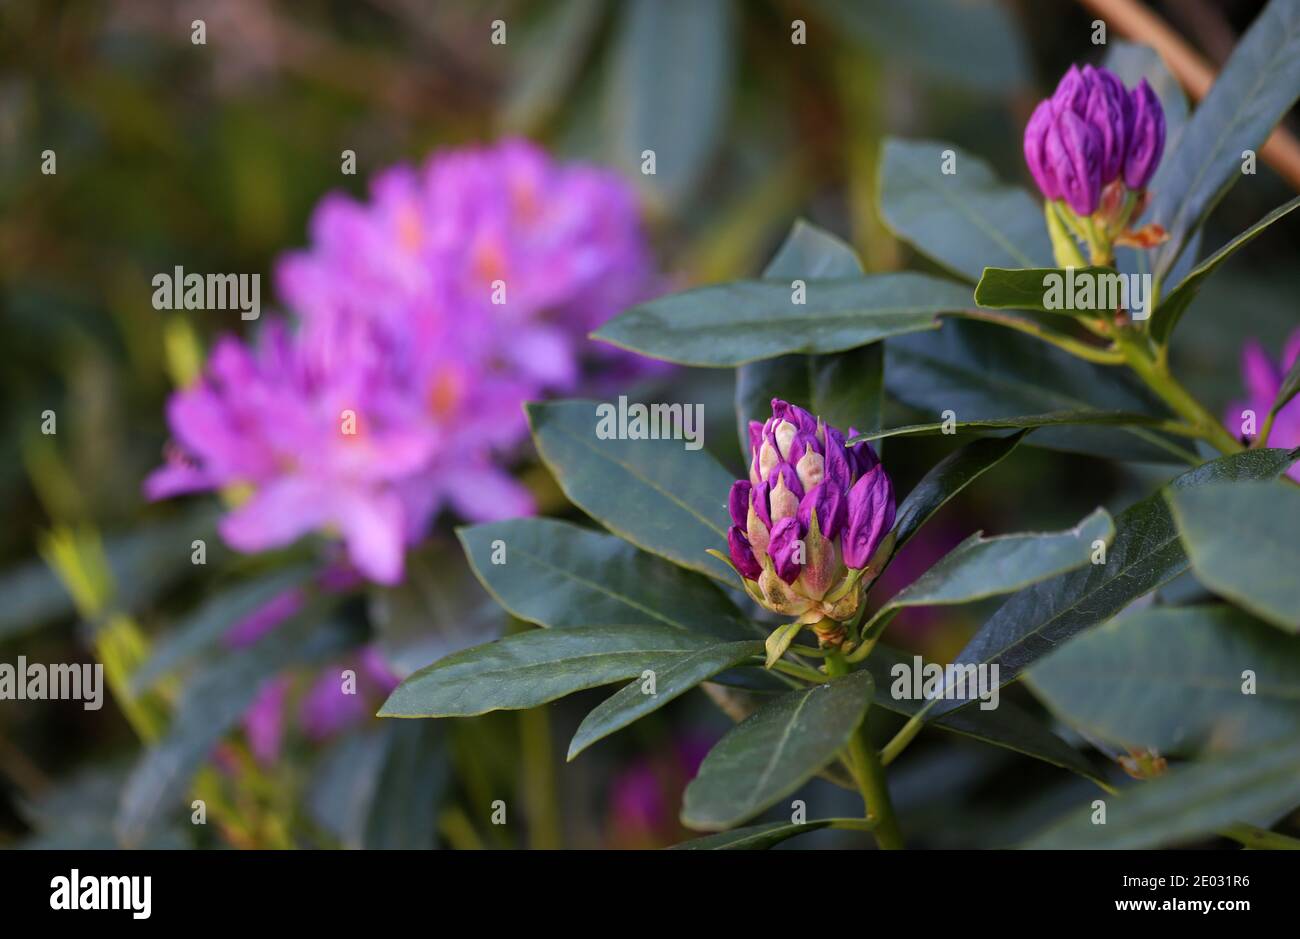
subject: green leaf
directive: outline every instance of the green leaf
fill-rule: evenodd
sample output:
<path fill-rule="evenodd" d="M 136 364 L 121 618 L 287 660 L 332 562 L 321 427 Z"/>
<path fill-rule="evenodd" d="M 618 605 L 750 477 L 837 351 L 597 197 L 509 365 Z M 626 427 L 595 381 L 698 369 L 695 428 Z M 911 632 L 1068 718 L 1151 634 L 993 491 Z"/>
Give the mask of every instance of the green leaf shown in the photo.
<path fill-rule="evenodd" d="M 1206 486 L 1166 494 L 1196 578 L 1209 589 L 1291 633 L 1300 633 L 1300 488 L 1279 482 L 1240 482 Z"/>
<path fill-rule="evenodd" d="M 899 334 L 936 329 L 938 313 L 964 309 L 972 304 L 969 290 L 950 281 L 918 273 L 901 272 L 846 279 L 805 281 L 803 303 L 797 303 L 792 281 L 740 281 L 697 288 L 644 303 L 624 311 L 591 334 L 596 339 L 654 358 L 691 366 L 730 367 L 792 353 L 822 354 L 843 351 Z"/>
<path fill-rule="evenodd" d="M 899 436 L 931 435 L 971 431 L 1007 429 L 1030 429 L 1040 427 L 1066 425 L 1140 425 L 1157 423 L 1161 420 L 1153 415 L 1129 412 L 1088 410 L 1074 410 L 1020 416 L 947 422 L 939 421 L 871 431 L 850 438 L 847 443 L 870 441 Z"/>
<path fill-rule="evenodd" d="M 1128 278 L 1109 267 L 1088 267 L 1070 270 L 1054 268 L 1012 269 L 985 267 L 975 290 L 975 302 L 985 308 L 1037 311 L 1072 317 L 1094 319 L 1105 312 L 1122 305 L 1126 309 L 1133 309 L 1137 297 L 1129 297 Z M 1050 286 L 1048 278 L 1058 277 L 1063 300 L 1068 298 L 1079 299 L 1079 292 L 1087 286 L 1087 294 L 1095 300 L 1085 308 L 1076 309 L 1055 303 L 1050 308 L 1047 302 Z M 1150 296 L 1142 298 L 1143 306 L 1137 309 L 1150 315 Z M 1103 296 L 1116 302 L 1102 302 Z"/>
<path fill-rule="evenodd" d="M 629 0 L 618 5 L 620 14 L 611 52 L 611 73 L 605 87 L 604 114 L 611 159 L 654 200 L 672 207 L 681 204 L 693 191 L 723 136 L 733 77 L 733 8 L 730 0 Z M 655 151 L 655 173 L 642 172 L 645 150 Z"/>
<path fill-rule="evenodd" d="M 596 403 L 587 401 L 566 401 L 525 406 L 538 451 L 568 499 L 605 527 L 636 546 L 683 566 L 732 583 L 728 566 L 705 554 L 710 548 L 726 551 L 726 531 L 732 525 L 726 508 L 727 494 L 735 478 L 705 450 L 687 451 L 679 440 L 626 440 L 597 438 Z"/>
<path fill-rule="evenodd" d="M 1015 448 L 1029 431 L 1023 430 L 1006 437 L 979 439 L 958 448 L 933 467 L 911 491 L 898 507 L 896 526 L 896 550 L 908 541 L 934 513 L 982 474 L 1000 462 Z"/>
<path fill-rule="evenodd" d="M 1116 534 L 1104 565 L 1092 565 L 1034 585 L 1010 597 L 985 623 L 958 656 L 957 663 L 999 664 L 1001 680 L 1006 683 L 1043 655 L 1085 629 L 1114 617 L 1132 602 L 1182 574 L 1189 566 L 1161 491 L 1157 492 L 1122 512 L 1115 521 Z M 1172 480 L 1167 488 L 1183 490 L 1220 481 L 1275 478 L 1287 469 L 1300 451 L 1254 450 L 1218 458 Z M 967 701 L 952 699 L 939 702 L 935 714 L 963 706 Z"/>
<path fill-rule="evenodd" d="M 736 376 L 736 412 L 742 455 L 749 453 L 748 424 L 750 420 L 764 421 L 770 414 L 770 400 L 780 398 L 805 408 L 835 427 L 879 426 L 883 408 L 883 345 L 875 343 L 839 353 L 781 356 L 739 366 Z M 769 280 L 850 278 L 863 273 L 854 251 L 839 238 L 805 222 L 799 220 L 762 275 Z"/>
<path fill-rule="evenodd" d="M 959 604 L 1007 593 L 1088 564 L 1098 541 L 1109 544 L 1115 536 L 1114 522 L 1105 510 L 1098 508 L 1074 527 L 1060 532 L 1015 534 L 986 538 L 980 533 L 972 535 L 950 551 L 915 581 L 895 595 L 882 610 L 915 606 Z"/>
<path fill-rule="evenodd" d="M 722 830 L 750 819 L 800 787 L 830 761 L 847 742 L 863 718 L 874 691 L 870 672 L 858 671 L 812 687 L 784 694 L 766 703 L 730 731 L 712 748 L 685 793 L 681 820 L 689 827 L 704 830 Z"/>
<path fill-rule="evenodd" d="M 987 163 L 945 141 L 888 139 L 884 143 L 878 193 L 881 218 L 894 234 L 940 265 L 973 282 L 978 281 L 985 267 L 1031 268 L 1052 266 L 1053 256 L 1040 204 L 1022 188 L 1001 183 Z M 956 173 L 948 174 L 942 172 L 945 150 L 954 152 Z"/>
<path fill-rule="evenodd" d="M 1037 717 L 1004 697 L 1000 697 L 996 708 L 987 710 L 974 707 L 953 711 L 935 720 L 932 725 L 988 744 L 1008 749 L 1068 770 L 1095 781 L 1099 780 L 1097 773 L 1083 755 L 1054 733 Z M 910 718 L 925 703 L 894 692 L 894 683 L 915 666 L 914 657 L 878 643 L 865 663 L 875 682 L 874 705 Z"/>
<path fill-rule="evenodd" d="M 1240 820 L 1274 819 L 1300 804 L 1300 737 L 1292 736 L 1212 762 L 1190 764 L 1170 769 L 1165 775 L 1127 790 L 1121 797 L 1108 800 L 1106 825 L 1094 824 L 1092 804 L 1083 805 L 1024 845 L 1036 849 L 1128 849 L 1175 845 L 1209 834 Z"/>
<path fill-rule="evenodd" d="M 1118 618 L 1079 635 L 1038 662 L 1026 674 L 1026 682 L 1055 714 L 1094 738 L 1125 748 L 1152 748 L 1166 755 L 1194 755 L 1202 751 L 1236 749 L 1300 731 L 1300 645 L 1244 613 L 1223 604 L 1178 608 L 1152 608 Z M 1254 692 L 1243 694 L 1247 670 L 1254 674 Z"/>
<path fill-rule="evenodd" d="M 704 836 L 671 846 L 668 850 L 766 850 L 792 837 L 829 826 L 831 820 L 815 820 L 802 823 L 777 822 L 745 827 Z"/>
<path fill-rule="evenodd" d="M 950 408 L 962 422 L 1055 411 L 1101 410 L 1169 416 L 1161 404 L 1122 370 L 1084 362 L 1050 345 L 995 325 L 948 319 L 939 331 L 890 339 L 886 344 L 886 384 L 891 393 L 904 403 L 938 416 Z M 1183 443 L 1143 427 L 1046 427 L 1027 438 L 1027 444 L 1118 459 L 1167 462 L 1174 460 L 1190 462 L 1196 458 Z"/>
<path fill-rule="evenodd" d="M 115 829 L 126 844 L 137 844 L 159 825 L 161 820 L 183 806 L 184 790 L 217 741 L 240 720 L 266 680 L 294 662 L 319 662 L 344 650 L 356 640 L 350 629 L 340 623 L 319 621 L 323 604 L 317 603 L 250 647 L 220 657 L 209 663 L 188 683 L 179 701 L 171 723 L 162 739 L 144 753 L 123 790 Z"/>
<path fill-rule="evenodd" d="M 647 669 L 658 672 L 699 651 L 717 645 L 714 638 L 688 633 L 670 626 L 610 625 L 592 628 L 560 630 L 531 630 L 458 652 L 410 675 L 395 689 L 379 711 L 380 717 L 434 717 L 473 716 L 491 711 L 533 708 L 577 691 L 639 676 Z"/>
<path fill-rule="evenodd" d="M 783 656 L 805 625 L 801 623 L 795 622 L 777 627 L 765 640 L 765 667 L 769 669 Z"/>
<path fill-rule="evenodd" d="M 679 659 L 661 670 L 654 670 L 654 694 L 643 693 L 644 682 L 640 675 L 631 683 L 593 709 L 578 727 L 570 744 L 567 757 L 569 762 L 589 746 L 665 705 L 715 675 L 763 653 L 763 644 L 758 639 L 706 647 Z"/>
<path fill-rule="evenodd" d="M 1195 267 L 1172 292 L 1167 295 L 1154 312 L 1150 328 L 1153 339 L 1157 342 L 1163 344 L 1168 342 L 1180 318 L 1197 295 L 1204 281 L 1235 252 L 1255 238 L 1267 227 L 1300 206 L 1300 195 L 1273 210 Z"/>
<path fill-rule="evenodd" d="M 1221 73 L 1192 115 L 1174 151 L 1166 157 L 1151 184 L 1153 202 L 1145 218 L 1163 224 L 1170 238 L 1155 254 L 1155 273 L 1163 278 L 1170 271 L 1213 208 L 1241 174 L 1242 152 L 1259 150 L 1273 128 L 1300 96 L 1300 7 L 1292 0 L 1274 0 L 1264 10 L 1237 43 Z"/>
<path fill-rule="evenodd" d="M 1025 83 L 1028 70 L 1024 45 L 1014 18 L 998 5 L 950 0 L 817 0 L 813 5 L 839 33 L 862 45 L 872 59 L 884 57 L 911 66 L 936 79 L 945 80 L 964 89 L 1006 94 Z"/>
<path fill-rule="evenodd" d="M 476 575 L 496 600 L 513 615 L 546 627 L 565 629 L 621 624 L 663 626 L 729 638 L 754 637 L 729 599 L 709 581 L 643 552 L 620 538 L 558 520 L 542 518 L 524 518 L 460 528 L 458 534 Z"/>

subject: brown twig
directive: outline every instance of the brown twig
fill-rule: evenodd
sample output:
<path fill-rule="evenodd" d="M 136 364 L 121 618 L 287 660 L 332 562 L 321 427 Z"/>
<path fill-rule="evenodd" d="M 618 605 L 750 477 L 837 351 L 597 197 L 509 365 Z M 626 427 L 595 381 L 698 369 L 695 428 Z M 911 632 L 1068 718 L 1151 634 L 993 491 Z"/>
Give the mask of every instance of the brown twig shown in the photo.
<path fill-rule="evenodd" d="M 1199 101 L 1205 96 L 1217 76 L 1213 67 L 1176 32 L 1138 0 L 1079 0 L 1080 4 L 1100 15 L 1109 26 L 1126 38 L 1153 46 L 1174 76 L 1193 99 Z M 1275 128 L 1260 151 L 1260 157 L 1283 177 L 1292 188 L 1300 192 L 1300 142 L 1287 130 L 1280 126 Z"/>

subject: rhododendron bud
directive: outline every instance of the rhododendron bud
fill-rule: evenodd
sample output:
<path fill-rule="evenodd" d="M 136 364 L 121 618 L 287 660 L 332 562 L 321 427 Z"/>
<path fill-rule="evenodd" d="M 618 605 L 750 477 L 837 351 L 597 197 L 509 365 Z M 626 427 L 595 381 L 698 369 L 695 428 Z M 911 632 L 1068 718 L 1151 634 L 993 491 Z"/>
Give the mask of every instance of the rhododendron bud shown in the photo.
<path fill-rule="evenodd" d="M 1145 79 L 1130 93 L 1118 76 L 1104 68 L 1070 67 L 1051 96 L 1037 104 L 1024 130 L 1023 147 L 1026 165 L 1047 202 L 1045 209 L 1057 263 L 1065 267 L 1082 263 L 1078 245 L 1086 246 L 1091 264 L 1112 264 L 1115 245 L 1148 248 L 1164 241 L 1164 229 L 1153 223 L 1134 231 L 1129 228 L 1130 221 L 1139 217 L 1146 203 L 1146 187 L 1154 175 L 1164 148 L 1165 125 L 1161 104 Z"/>
<path fill-rule="evenodd" d="M 859 607 L 863 585 L 871 579 L 862 577 L 894 524 L 895 510 L 892 485 L 872 447 L 864 442 L 847 448 L 844 434 L 795 406 L 774 398 L 771 417 L 765 424 L 751 423 L 749 437 L 751 449 L 750 479 L 734 482 L 727 502 L 733 525 L 728 534 L 730 558 L 751 596 L 765 607 L 804 624 L 852 618 Z"/>

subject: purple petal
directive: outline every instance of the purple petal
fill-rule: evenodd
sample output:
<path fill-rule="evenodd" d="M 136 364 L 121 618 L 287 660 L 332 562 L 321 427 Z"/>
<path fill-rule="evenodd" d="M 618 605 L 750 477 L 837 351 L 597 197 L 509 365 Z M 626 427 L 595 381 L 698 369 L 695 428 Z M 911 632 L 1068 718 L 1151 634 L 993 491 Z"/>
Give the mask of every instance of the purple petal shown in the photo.
<path fill-rule="evenodd" d="M 1161 158 L 1165 142 L 1165 118 L 1158 99 L 1144 78 L 1132 93 L 1133 109 L 1133 130 L 1124 167 L 1125 184 L 1132 190 L 1145 189 L 1154 174 Z"/>
<path fill-rule="evenodd" d="M 1063 196 L 1074 212 L 1081 216 L 1087 216 L 1096 211 L 1101 189 L 1101 146 L 1099 133 L 1070 110 L 1059 112 L 1046 140 L 1046 156 L 1056 178 L 1060 184 Z"/>
<path fill-rule="evenodd" d="M 729 512 L 733 524 L 743 529 L 747 522 L 750 495 L 753 487 L 748 480 L 737 480 L 730 489 L 728 504 Z"/>
<path fill-rule="evenodd" d="M 843 559 L 848 568 L 859 569 L 865 567 L 871 560 L 880 543 L 893 527 L 895 516 L 895 505 L 891 481 L 882 466 L 877 466 L 856 482 L 848 497 L 847 521 L 842 543 Z"/>
<path fill-rule="evenodd" d="M 751 580 L 757 580 L 762 571 L 762 567 L 756 559 L 749 543 L 741 528 L 732 526 L 728 531 L 728 544 L 731 561 L 744 578 Z"/>
<path fill-rule="evenodd" d="M 803 530 L 810 531 L 812 511 L 816 510 L 819 531 L 823 537 L 832 541 L 838 536 L 845 522 L 847 511 L 847 504 L 841 489 L 833 483 L 824 482 L 807 493 L 801 501 L 797 517 Z"/>
<path fill-rule="evenodd" d="M 802 568 L 798 558 L 803 551 L 803 537 L 800 525 L 796 518 L 790 517 L 780 520 L 772 530 L 767 554 L 772 558 L 777 576 L 788 585 L 797 580 Z"/>

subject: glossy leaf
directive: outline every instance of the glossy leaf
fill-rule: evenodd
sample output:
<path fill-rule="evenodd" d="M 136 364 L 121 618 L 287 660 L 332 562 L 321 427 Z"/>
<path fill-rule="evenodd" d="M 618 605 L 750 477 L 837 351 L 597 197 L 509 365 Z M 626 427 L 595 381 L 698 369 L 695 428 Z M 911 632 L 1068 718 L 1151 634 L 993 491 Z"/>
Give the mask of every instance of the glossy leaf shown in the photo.
<path fill-rule="evenodd" d="M 929 470 L 898 506 L 895 529 L 896 536 L 895 551 L 907 542 L 933 514 L 982 474 L 998 464 L 1018 445 L 1028 431 L 1023 430 L 1006 437 L 979 439 L 958 448 Z"/>
<path fill-rule="evenodd" d="M 593 709 L 578 727 L 570 744 L 567 757 L 570 761 L 589 746 L 665 705 L 708 679 L 747 660 L 763 654 L 763 644 L 759 639 L 711 646 L 685 656 L 654 673 L 654 693 L 645 693 L 645 682 L 640 673 L 631 683 Z"/>
<path fill-rule="evenodd" d="M 1110 267 L 1087 267 L 1069 271 L 1056 268 L 1022 268 L 1012 269 L 985 267 L 975 288 L 975 303 L 990 309 L 1006 309 L 1045 312 L 1069 317 L 1096 318 L 1114 306 L 1100 306 L 1102 296 L 1115 297 L 1125 296 L 1124 309 L 1133 309 L 1130 305 L 1140 298 L 1144 304 L 1149 304 L 1151 297 L 1128 297 L 1128 281 Z M 1079 309 L 1054 305 L 1050 309 L 1047 302 L 1052 284 L 1049 278 L 1058 278 L 1063 300 L 1069 297 L 1077 298 L 1085 286 L 1094 300 L 1091 306 Z M 1073 292 L 1064 288 L 1073 285 Z M 1151 313 L 1148 305 L 1145 312 Z"/>
<path fill-rule="evenodd" d="M 1127 790 L 1121 797 L 1107 800 L 1106 825 L 1093 824 L 1091 803 L 1083 805 L 1024 845 L 1036 849 L 1128 849 L 1178 845 L 1239 821 L 1273 820 L 1300 804 L 1300 738 L 1292 736 L 1212 762 L 1196 763 L 1171 768 L 1165 775 Z"/>
<path fill-rule="evenodd" d="M 616 624 L 664 625 L 684 630 L 733 638 L 754 636 L 728 598 L 711 582 L 653 556 L 616 537 L 559 520 L 528 517 L 462 528 L 457 531 L 476 575 L 497 601 L 515 616 L 548 627 L 563 629 Z"/>
<path fill-rule="evenodd" d="M 610 625 L 596 628 L 559 630 L 530 630 L 453 654 L 410 675 L 395 689 L 379 711 L 380 717 L 433 717 L 472 716 L 495 710 L 532 708 L 577 691 L 639 676 L 647 669 L 661 671 L 692 654 L 716 645 L 716 639 L 685 632 L 670 626 Z"/>
<path fill-rule="evenodd" d="M 1056 411 L 1101 410 L 1168 416 L 1163 406 L 1121 369 L 1087 363 L 1047 344 L 995 325 L 948 319 L 938 332 L 891 338 L 886 344 L 886 386 L 901 401 L 938 417 L 950 408 L 961 422 Z M 1047 427 L 1029 436 L 1027 444 L 1120 459 L 1169 462 L 1195 460 L 1185 443 L 1143 427 Z"/>
<path fill-rule="evenodd" d="M 1193 755 L 1203 751 L 1236 749 L 1300 731 L 1300 646 L 1247 614 L 1222 604 L 1177 608 L 1152 608 L 1126 615 L 1081 634 L 1033 665 L 1025 681 L 1054 713 L 1092 737 L 1121 747 L 1152 748 L 1166 755 Z M 1247 695 L 1248 674 L 1253 676 L 1253 691 Z"/>
<path fill-rule="evenodd" d="M 805 281 L 801 304 L 790 281 L 747 280 L 697 288 L 630 307 L 594 332 L 593 338 L 654 358 L 692 366 L 731 367 L 791 353 L 820 354 L 838 352 L 875 342 L 886 337 L 937 328 L 937 314 L 971 306 L 970 291 L 951 281 L 909 271 L 845 279 Z"/>
<path fill-rule="evenodd" d="M 1238 482 L 1207 486 L 1167 494 L 1177 528 L 1197 579 L 1210 589 L 1287 632 L 1300 633 L 1300 488 L 1278 482 Z"/>
<path fill-rule="evenodd" d="M 734 479 L 706 450 L 687 451 L 680 440 L 626 440 L 597 438 L 596 404 L 586 400 L 527 405 L 528 416 L 538 451 L 568 498 L 609 530 L 646 551 L 665 557 L 674 563 L 731 583 L 731 574 L 726 565 L 706 554 L 709 548 L 726 550 L 726 532 L 731 523 L 726 509 L 727 494 Z"/>
<path fill-rule="evenodd" d="M 1163 301 L 1156 309 L 1150 328 L 1153 338 L 1160 343 L 1168 342 L 1180 318 L 1198 294 L 1204 281 L 1238 250 L 1246 245 L 1276 221 L 1300 206 L 1300 195 L 1273 210 L 1195 267 Z"/>
<path fill-rule="evenodd" d="M 1053 266 L 1053 255 L 1040 204 L 1019 186 L 1002 184 L 988 163 L 945 141 L 887 139 L 884 144 L 878 194 L 880 215 L 891 231 L 930 259 L 971 282 L 978 282 L 985 267 L 1029 268 Z M 954 153 L 956 173 L 942 173 L 946 151 Z"/>
<path fill-rule="evenodd" d="M 802 786 L 838 753 L 858 726 L 873 695 L 872 675 L 864 669 L 802 690 L 791 691 L 763 704 L 757 711 L 729 731 L 710 751 L 685 793 L 681 819 L 689 828 L 719 830 L 743 823 Z"/>
<path fill-rule="evenodd" d="M 1029 587 L 1012 596 L 991 616 L 957 657 L 957 663 L 998 664 L 1003 683 L 1013 680 L 1024 668 L 1085 629 L 1112 618 L 1134 601 L 1183 573 L 1189 567 L 1162 492 L 1157 492 L 1124 511 L 1115 520 L 1116 534 L 1103 565 L 1091 565 Z M 1298 454 L 1280 450 L 1256 450 L 1225 456 L 1202 465 L 1174 479 L 1167 488 L 1182 490 L 1221 481 L 1274 478 L 1286 470 Z M 968 702 L 951 699 L 939 702 L 932 713 L 939 714 Z"/>
<path fill-rule="evenodd" d="M 889 601 L 886 608 L 964 603 L 1013 591 L 1088 564 L 1098 541 L 1109 544 L 1115 533 L 1114 521 L 1104 509 L 1097 509 L 1073 528 L 1060 532 L 1015 534 L 985 538 L 979 533 L 970 536 Z"/>
<path fill-rule="evenodd" d="M 611 72 L 605 85 L 604 114 L 611 157 L 629 179 L 637 182 L 651 198 L 674 207 L 691 195 L 722 137 L 733 79 L 733 6 L 730 0 L 628 0 L 618 6 L 619 17 L 611 51 Z M 645 150 L 654 150 L 655 173 L 642 173 Z"/>
<path fill-rule="evenodd" d="M 1300 6 L 1292 0 L 1272 0 L 1237 43 L 1223 70 L 1193 113 L 1175 149 L 1163 162 L 1150 186 L 1154 201 L 1144 218 L 1164 225 L 1170 239 L 1156 254 L 1155 273 L 1166 275 L 1187 247 L 1189 239 L 1240 175 L 1244 150 L 1258 151 L 1275 125 L 1287 113 L 1300 94 Z"/>

